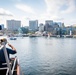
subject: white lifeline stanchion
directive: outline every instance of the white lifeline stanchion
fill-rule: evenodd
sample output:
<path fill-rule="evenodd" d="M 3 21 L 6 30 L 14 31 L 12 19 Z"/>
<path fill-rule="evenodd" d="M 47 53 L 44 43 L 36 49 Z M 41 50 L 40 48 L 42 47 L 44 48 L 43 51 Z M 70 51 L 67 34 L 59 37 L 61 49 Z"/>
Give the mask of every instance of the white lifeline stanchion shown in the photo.
<path fill-rule="evenodd" d="M 12 74 L 11 68 L 9 60 L 6 49 L 5 43 L 3 42 L 4 47 L 3 48 L 4 53 L 7 65 L 7 66 L 9 69 L 9 75 L 13 75 Z"/>
<path fill-rule="evenodd" d="M 14 69 L 16 64 L 17 58 L 15 58 L 12 70 L 11 69 L 12 73 L 13 75 Z"/>

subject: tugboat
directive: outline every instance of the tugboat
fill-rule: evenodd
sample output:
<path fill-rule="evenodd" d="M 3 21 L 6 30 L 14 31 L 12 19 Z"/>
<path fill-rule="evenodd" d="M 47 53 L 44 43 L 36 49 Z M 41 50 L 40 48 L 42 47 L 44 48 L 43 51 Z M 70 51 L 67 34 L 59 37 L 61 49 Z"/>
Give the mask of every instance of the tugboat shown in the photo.
<path fill-rule="evenodd" d="M 7 51 L 5 45 L 1 45 L 0 48 L 0 50 L 3 49 L 4 54 L 6 62 L 7 63 L 2 63 L 2 65 L 6 65 L 8 67 L 4 67 L 0 68 L 0 75 L 23 75 L 21 72 L 19 63 L 17 57 L 13 58 L 12 57 L 10 63 L 9 61 L 9 57 L 8 59 Z"/>

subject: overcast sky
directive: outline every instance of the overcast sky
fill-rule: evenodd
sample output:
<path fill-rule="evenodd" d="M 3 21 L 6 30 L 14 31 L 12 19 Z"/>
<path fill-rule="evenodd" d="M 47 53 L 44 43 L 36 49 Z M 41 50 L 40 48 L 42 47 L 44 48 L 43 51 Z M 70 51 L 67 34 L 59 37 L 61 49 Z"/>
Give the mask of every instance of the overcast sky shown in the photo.
<path fill-rule="evenodd" d="M 32 20 L 38 19 L 40 24 L 40 22 L 43 22 L 43 24 L 45 20 L 52 20 L 58 22 L 64 22 L 66 26 L 69 25 L 71 25 L 76 24 L 76 0 L 0 0 L 0 24 L 3 23 L 5 24 L 6 20 L 10 19 L 14 19 L 21 20 L 22 22 L 22 24 L 23 26 L 28 25 L 28 21 L 34 19 Z"/>

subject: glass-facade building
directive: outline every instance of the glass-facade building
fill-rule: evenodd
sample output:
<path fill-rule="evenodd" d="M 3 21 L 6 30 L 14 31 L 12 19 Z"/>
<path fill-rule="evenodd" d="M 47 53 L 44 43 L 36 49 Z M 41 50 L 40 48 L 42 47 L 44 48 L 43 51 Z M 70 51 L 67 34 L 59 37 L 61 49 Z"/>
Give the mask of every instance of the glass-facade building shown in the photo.
<path fill-rule="evenodd" d="M 32 20 L 30 21 L 29 22 L 29 30 L 32 31 L 37 31 L 38 29 L 38 20 Z"/>

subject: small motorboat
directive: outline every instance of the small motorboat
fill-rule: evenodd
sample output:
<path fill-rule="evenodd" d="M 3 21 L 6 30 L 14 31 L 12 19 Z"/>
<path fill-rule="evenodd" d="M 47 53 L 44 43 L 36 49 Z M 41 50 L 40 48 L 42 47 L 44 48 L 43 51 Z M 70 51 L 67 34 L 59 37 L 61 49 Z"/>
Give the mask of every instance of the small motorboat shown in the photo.
<path fill-rule="evenodd" d="M 10 37 L 10 40 L 17 40 L 17 38 L 15 37 Z"/>

